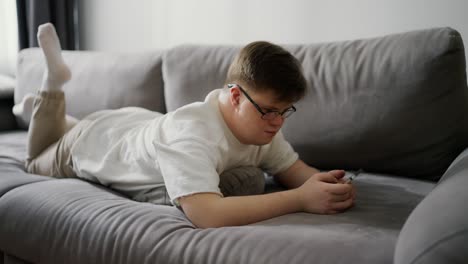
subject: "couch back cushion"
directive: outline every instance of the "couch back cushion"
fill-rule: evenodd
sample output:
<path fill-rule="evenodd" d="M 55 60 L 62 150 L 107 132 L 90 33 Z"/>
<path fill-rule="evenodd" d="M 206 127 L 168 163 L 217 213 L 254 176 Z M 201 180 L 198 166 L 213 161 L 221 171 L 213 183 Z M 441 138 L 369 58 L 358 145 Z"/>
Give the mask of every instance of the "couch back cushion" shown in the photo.
<path fill-rule="evenodd" d="M 198 101 L 203 101 L 206 95 L 211 91 L 218 88 L 222 88 L 225 80 L 228 69 L 233 59 L 240 49 L 239 47 L 228 46 L 190 45 L 182 45 L 166 51 L 163 57 L 163 76 L 166 88 L 165 90 L 165 100 L 167 111 L 172 111 L 186 104 Z"/>
<path fill-rule="evenodd" d="M 418 178 L 437 179 L 468 144 L 468 91 L 466 81 L 464 47 L 459 33 L 451 28 L 436 28 L 389 35 L 370 39 L 305 45 L 284 45 L 287 49 L 301 61 L 309 90 L 307 96 L 297 104 L 298 112 L 289 118 L 283 128 L 284 134 L 305 162 L 320 169 L 358 169 Z M 165 82 L 165 98 L 168 111 L 194 101 L 201 101 L 210 90 L 222 87 L 229 65 L 240 47 L 224 46 L 191 46 L 177 47 L 165 53 L 163 61 L 163 74 Z"/>
<path fill-rule="evenodd" d="M 64 60 L 71 69 L 72 73 L 72 79 L 64 85 L 67 107 L 67 114 L 80 119 L 89 114 L 98 110 L 119 108 L 129 106 L 137 106 L 160 112 L 165 112 L 162 75 L 162 52 L 158 51 L 143 53 L 119 53 L 88 51 L 63 51 Z M 21 51 L 18 58 L 17 77 L 17 86 L 15 90 L 15 103 L 19 102 L 26 93 L 35 93 L 40 87 L 45 66 L 44 58 L 41 50 L 37 48 L 29 48 Z"/>

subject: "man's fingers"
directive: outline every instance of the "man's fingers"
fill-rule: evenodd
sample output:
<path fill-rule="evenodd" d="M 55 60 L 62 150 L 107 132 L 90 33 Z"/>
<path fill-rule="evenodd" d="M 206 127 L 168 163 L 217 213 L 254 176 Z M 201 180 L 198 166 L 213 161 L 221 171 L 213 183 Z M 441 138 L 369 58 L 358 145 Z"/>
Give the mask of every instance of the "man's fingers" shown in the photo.
<path fill-rule="evenodd" d="M 346 173 L 345 172 L 344 170 L 333 170 L 328 172 L 332 175 L 337 179 L 340 179 L 344 177 Z"/>
<path fill-rule="evenodd" d="M 317 179 L 320 181 L 328 183 L 338 183 L 338 180 L 332 174 L 328 173 L 320 173 L 318 174 L 317 175 Z"/>
<path fill-rule="evenodd" d="M 319 180 L 324 182 L 331 183 L 336 183 L 340 182 L 340 178 L 341 180 L 345 175 L 345 171 L 343 170 L 332 170 L 332 171 L 321 173 L 318 174 L 317 177 Z"/>
<path fill-rule="evenodd" d="M 342 211 L 347 209 L 351 207 L 355 201 L 351 198 L 348 199 L 344 201 L 338 202 L 333 203 L 332 208 L 332 210 L 338 211 Z"/>
<path fill-rule="evenodd" d="M 353 198 L 352 196 L 352 192 L 347 192 L 349 193 L 338 195 L 333 195 L 330 200 L 330 201 L 335 202 L 340 202 L 345 201 L 351 198 Z"/>
<path fill-rule="evenodd" d="M 327 187 L 327 191 L 332 194 L 339 195 L 343 195 L 352 192 L 352 190 L 353 186 L 350 184 L 329 184 Z"/>

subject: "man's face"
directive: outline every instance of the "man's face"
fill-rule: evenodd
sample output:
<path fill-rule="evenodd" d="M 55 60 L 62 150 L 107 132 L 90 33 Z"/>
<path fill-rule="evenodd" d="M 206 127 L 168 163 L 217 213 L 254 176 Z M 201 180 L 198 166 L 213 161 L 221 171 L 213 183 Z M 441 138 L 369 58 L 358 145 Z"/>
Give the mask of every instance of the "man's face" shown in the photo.
<path fill-rule="evenodd" d="M 281 113 L 287 112 L 295 110 L 290 102 L 278 102 L 273 92 L 254 92 L 246 88 L 237 86 L 233 89 L 239 89 L 238 94 L 239 103 L 236 110 L 236 124 L 239 126 L 237 130 L 238 134 L 237 136 L 243 144 L 264 145 L 270 143 L 275 135 L 276 135 L 284 123 L 285 117 L 288 113 L 281 115 Z"/>

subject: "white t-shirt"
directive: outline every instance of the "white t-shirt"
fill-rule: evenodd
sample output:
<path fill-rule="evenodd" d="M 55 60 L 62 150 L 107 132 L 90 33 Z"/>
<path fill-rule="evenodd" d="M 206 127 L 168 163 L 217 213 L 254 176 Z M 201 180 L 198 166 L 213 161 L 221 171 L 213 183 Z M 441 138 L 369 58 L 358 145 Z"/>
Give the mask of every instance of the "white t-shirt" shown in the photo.
<path fill-rule="evenodd" d="M 92 124 L 79 138 L 71 150 L 74 170 L 78 176 L 122 191 L 137 191 L 165 185 L 172 203 L 176 205 L 176 200 L 180 197 L 197 193 L 216 193 L 222 196 L 219 187 L 219 174 L 226 170 L 242 166 L 257 166 L 274 175 L 287 169 L 298 159 L 298 155 L 284 138 L 281 132 L 277 133 L 270 144 L 261 146 L 241 144 L 227 126 L 219 110 L 218 101 L 219 89 L 208 94 L 204 102 L 196 102 L 182 107 L 165 115 L 140 108 L 131 107 L 97 113 Z"/>

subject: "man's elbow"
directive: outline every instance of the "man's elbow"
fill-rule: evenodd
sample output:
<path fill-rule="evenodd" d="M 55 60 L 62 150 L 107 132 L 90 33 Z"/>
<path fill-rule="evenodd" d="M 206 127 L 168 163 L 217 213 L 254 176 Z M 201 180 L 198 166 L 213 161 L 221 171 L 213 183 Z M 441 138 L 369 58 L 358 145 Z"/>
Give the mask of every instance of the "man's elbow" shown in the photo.
<path fill-rule="evenodd" d="M 181 205 L 183 211 L 189 220 L 198 228 L 204 229 L 207 228 L 215 228 L 220 227 L 227 226 L 227 224 L 224 220 L 223 213 L 215 209 L 216 208 L 215 204 L 219 199 L 223 199 L 219 195 L 213 194 L 197 194 L 189 196 L 180 198 L 179 201 Z"/>

